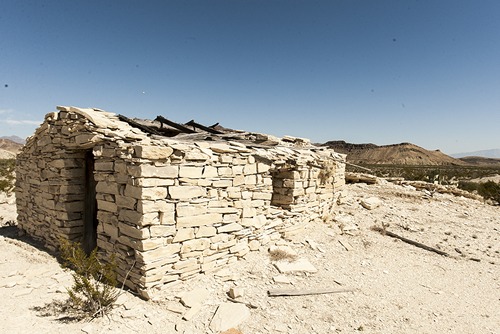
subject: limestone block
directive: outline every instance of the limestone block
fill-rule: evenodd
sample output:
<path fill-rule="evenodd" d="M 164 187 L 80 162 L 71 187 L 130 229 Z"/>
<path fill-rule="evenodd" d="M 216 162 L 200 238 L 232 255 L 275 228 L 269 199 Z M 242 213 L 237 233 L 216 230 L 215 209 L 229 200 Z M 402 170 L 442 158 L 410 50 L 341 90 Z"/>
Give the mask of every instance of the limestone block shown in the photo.
<path fill-rule="evenodd" d="M 200 166 L 182 166 L 182 164 L 179 168 L 179 177 L 194 178 L 201 178 L 202 176 L 203 171 L 204 167 Z"/>
<path fill-rule="evenodd" d="M 81 147 L 82 148 L 89 148 L 95 145 L 94 143 L 98 141 L 99 140 L 99 136 L 90 133 L 86 134 L 82 133 L 84 134 L 79 134 L 75 136 L 75 144 Z"/>
<path fill-rule="evenodd" d="M 175 184 L 175 180 L 173 179 L 157 178 L 151 178 L 147 177 L 149 178 L 136 178 L 132 181 L 134 186 L 143 187 L 153 187 L 157 186 L 159 187 L 170 186 Z"/>
<path fill-rule="evenodd" d="M 256 209 L 251 207 L 243 207 L 241 217 L 243 218 L 247 218 L 256 216 Z"/>
<path fill-rule="evenodd" d="M 113 239 L 116 240 L 118 239 L 118 228 L 111 224 L 102 222 L 98 225 L 102 227 L 102 231 L 107 235 Z"/>
<path fill-rule="evenodd" d="M 150 232 L 148 228 L 142 228 L 142 229 L 120 222 L 119 221 L 118 226 L 119 232 L 133 238 L 143 240 L 141 239 L 146 239 L 150 237 Z"/>
<path fill-rule="evenodd" d="M 210 143 L 209 148 L 213 151 L 219 153 L 234 153 L 238 151 L 234 149 L 233 149 L 228 145 L 225 143 Z"/>
<path fill-rule="evenodd" d="M 270 170 L 271 166 L 267 164 L 261 163 L 257 163 L 257 172 L 260 173 L 264 173 Z"/>
<path fill-rule="evenodd" d="M 99 181 L 96 186 L 96 192 L 99 193 L 114 194 L 114 195 L 118 194 L 118 184 L 111 182 Z"/>
<path fill-rule="evenodd" d="M 200 251 L 196 251 L 186 252 L 180 254 L 181 258 L 181 260 L 192 258 L 197 258 L 197 259 L 203 256 L 204 251 L 198 250 Z"/>
<path fill-rule="evenodd" d="M 240 186 L 244 184 L 245 184 L 245 179 L 244 175 L 238 175 L 233 178 L 233 186 L 238 187 L 236 186 Z"/>
<path fill-rule="evenodd" d="M 158 200 L 166 198 L 168 193 L 167 187 L 153 187 L 149 188 L 137 187 L 127 184 L 125 188 L 124 196 L 131 197 L 137 199 L 154 200 Z"/>
<path fill-rule="evenodd" d="M 211 226 L 200 226 L 196 232 L 196 238 L 208 237 L 212 237 L 216 235 L 217 231 L 217 230 L 215 227 Z"/>
<path fill-rule="evenodd" d="M 174 199 L 189 199 L 198 197 L 203 196 L 206 194 L 206 190 L 204 188 L 197 186 L 169 186 L 168 189 L 171 198 Z"/>
<path fill-rule="evenodd" d="M 174 243 L 181 242 L 186 240 L 190 240 L 195 238 L 194 228 L 181 228 L 177 230 L 177 232 L 174 237 L 173 241 Z"/>
<path fill-rule="evenodd" d="M 167 187 L 153 187 L 149 188 L 143 188 L 142 193 L 142 198 L 145 199 L 157 200 L 166 198 L 168 193 L 167 191 Z"/>
<path fill-rule="evenodd" d="M 233 222 L 236 222 L 240 220 L 240 214 L 238 213 L 227 213 L 222 216 L 222 222 L 225 224 Z"/>
<path fill-rule="evenodd" d="M 128 174 L 134 177 L 147 177 L 168 178 L 177 178 L 179 173 L 179 167 L 174 165 L 156 166 L 147 164 L 143 164 L 138 166 L 128 166 L 127 168 Z"/>
<path fill-rule="evenodd" d="M 234 165 L 230 168 L 232 168 L 232 174 L 236 176 L 237 175 L 243 175 L 244 171 L 243 173 L 244 166 L 242 165 Z"/>
<path fill-rule="evenodd" d="M 201 238 L 199 239 L 195 239 L 184 241 L 181 248 L 181 253 L 186 253 L 194 251 L 201 251 L 209 248 L 211 243 L 210 244 L 210 239 L 206 238 Z"/>
<path fill-rule="evenodd" d="M 252 197 L 252 191 L 251 191 L 246 190 L 241 192 L 241 198 L 247 200 L 251 199 Z M 248 202 L 250 201 L 246 201 L 244 202 Z"/>
<path fill-rule="evenodd" d="M 226 242 L 234 238 L 235 237 L 229 234 L 221 233 L 222 234 L 218 234 L 211 238 L 210 239 L 212 243 Z"/>
<path fill-rule="evenodd" d="M 123 174 L 127 174 L 127 165 L 124 161 L 116 160 L 115 159 L 114 166 L 114 170 L 116 173 Z"/>
<path fill-rule="evenodd" d="M 138 158 L 155 160 L 159 160 L 166 159 L 171 156 L 173 152 L 173 148 L 169 147 L 153 146 L 139 145 L 134 147 L 135 156 Z"/>
<path fill-rule="evenodd" d="M 260 206 L 260 208 L 264 207 L 264 203 L 265 204 L 263 200 L 252 200 L 250 206 L 255 208 L 259 208 Z"/>
<path fill-rule="evenodd" d="M 227 249 L 233 246 L 237 243 L 237 241 L 236 239 L 232 239 L 226 242 L 221 242 L 215 245 L 217 248 L 217 250 L 220 250 Z"/>
<path fill-rule="evenodd" d="M 257 181 L 257 179 L 256 175 L 246 175 L 244 179 L 244 184 L 247 185 L 256 185 Z"/>
<path fill-rule="evenodd" d="M 217 168 L 218 172 L 219 177 L 220 176 L 231 177 L 233 176 L 233 172 L 231 167 L 219 167 Z"/>
<path fill-rule="evenodd" d="M 271 200 L 272 196 L 272 192 L 261 192 L 257 191 L 252 193 L 252 199 L 257 200 Z"/>
<path fill-rule="evenodd" d="M 180 297 L 180 301 L 184 306 L 188 307 L 192 307 L 196 305 L 201 304 L 209 297 L 210 293 L 207 289 L 203 288 L 199 288 L 186 292 L 182 293 L 177 297 Z"/>
<path fill-rule="evenodd" d="M 382 202 L 379 198 L 375 197 L 368 197 L 370 198 L 362 199 L 360 200 L 360 204 L 365 208 L 369 210 L 372 210 L 378 207 L 382 204 Z"/>
<path fill-rule="evenodd" d="M 272 178 L 268 177 L 263 177 L 262 183 L 264 184 L 262 185 L 268 186 L 272 186 L 273 183 Z"/>
<path fill-rule="evenodd" d="M 150 231 L 151 237 L 163 237 L 172 236 L 176 234 L 176 230 L 175 226 L 171 225 L 153 225 L 149 227 Z"/>
<path fill-rule="evenodd" d="M 160 212 L 169 213 L 173 213 L 175 210 L 175 204 L 173 203 L 168 202 L 165 200 L 149 200 L 141 199 L 137 201 L 137 211 L 141 213 Z"/>
<path fill-rule="evenodd" d="M 182 203 L 178 203 L 176 207 L 176 212 L 178 217 L 191 216 L 206 214 L 208 209 L 206 205 L 207 204 L 198 204 Z"/>
<path fill-rule="evenodd" d="M 222 163 L 227 164 L 231 164 L 233 160 L 232 156 L 228 155 L 220 155 L 219 160 Z"/>
<path fill-rule="evenodd" d="M 186 152 L 185 156 L 185 160 L 190 161 L 205 161 L 210 160 L 210 155 L 200 152 L 192 151 L 188 151 L 190 152 Z"/>
<path fill-rule="evenodd" d="M 96 171 L 103 171 L 110 172 L 114 171 L 114 162 L 112 161 L 96 161 L 94 165 Z"/>
<path fill-rule="evenodd" d="M 307 259 L 303 258 L 300 258 L 292 262 L 284 261 L 279 261 L 275 263 L 275 267 L 277 268 L 280 273 L 306 272 L 314 273 L 318 271 Z"/>
<path fill-rule="evenodd" d="M 133 210 L 123 209 L 121 209 L 117 218 L 121 221 L 127 222 L 132 224 L 133 225 L 138 225 L 142 222 L 143 218 L 143 214 Z"/>
<path fill-rule="evenodd" d="M 98 210 L 108 211 L 109 212 L 117 212 L 117 206 L 114 202 L 110 202 L 102 200 L 97 200 L 97 206 Z M 81 203 L 81 209 L 83 209 L 83 203 Z M 76 211 L 80 211 L 78 210 L 73 210 Z"/>
<path fill-rule="evenodd" d="M 248 243 L 246 242 L 240 241 L 242 242 L 239 242 L 233 246 L 229 248 L 229 252 L 233 254 L 233 253 L 237 253 L 243 251 L 248 251 L 249 249 Z"/>
<path fill-rule="evenodd" d="M 62 184 L 60 188 L 60 194 L 79 194 L 84 193 L 84 186 L 79 184 Z"/>
<path fill-rule="evenodd" d="M 240 212 L 239 210 L 233 207 L 209 207 L 208 210 L 209 213 L 214 213 L 231 214 L 239 214 Z"/>
<path fill-rule="evenodd" d="M 104 211 L 98 211 L 97 214 L 97 218 L 99 221 L 100 222 L 105 222 L 116 226 L 118 222 L 118 219 L 115 213 L 108 212 Z M 82 215 L 80 214 L 79 214 L 80 216 Z"/>
<path fill-rule="evenodd" d="M 218 177 L 218 171 L 216 167 L 210 166 L 205 166 L 202 173 L 202 177 L 205 178 L 211 178 Z"/>
<path fill-rule="evenodd" d="M 234 222 L 235 223 L 226 224 L 221 226 L 217 228 L 217 232 L 220 233 L 226 233 L 238 231 L 244 228 L 239 224 Z"/>
<path fill-rule="evenodd" d="M 259 250 L 260 246 L 260 242 L 257 240 L 251 240 L 248 244 L 249 248 L 251 251 L 255 251 Z"/>
<path fill-rule="evenodd" d="M 154 239 L 149 238 L 151 239 L 146 239 L 141 241 L 137 246 L 136 249 L 142 251 L 147 251 L 159 248 L 160 247 L 165 245 L 165 242 L 163 238 L 152 238 Z"/>
<path fill-rule="evenodd" d="M 172 256 L 180 251 L 181 245 L 177 243 L 173 243 L 152 250 L 143 252 L 139 251 L 136 251 L 136 259 L 143 263 L 147 263 L 156 261 L 172 257 Z"/>
<path fill-rule="evenodd" d="M 192 216 L 181 217 L 177 217 L 177 228 L 187 227 L 191 227 L 207 225 L 211 225 L 222 222 L 222 214 L 216 213 L 207 213 L 207 214 Z"/>
<path fill-rule="evenodd" d="M 257 172 L 257 164 L 253 163 L 252 163 L 244 166 L 243 171 L 244 175 L 249 175 L 256 174 Z"/>
<path fill-rule="evenodd" d="M 125 187 L 124 195 L 127 197 L 130 197 L 136 199 L 142 199 L 142 187 L 138 187 L 128 184 Z"/>
<path fill-rule="evenodd" d="M 61 169 L 66 167 L 66 160 L 69 161 L 67 162 L 72 161 L 69 159 L 57 159 L 48 162 L 48 165 L 54 168 Z M 70 167 L 69 165 L 68 167 Z"/>
<path fill-rule="evenodd" d="M 225 188 L 230 187 L 233 185 L 233 181 L 230 179 L 225 179 L 221 180 L 217 180 L 212 182 L 212 186 L 216 188 Z"/>
<path fill-rule="evenodd" d="M 244 321 L 250 316 L 250 312 L 245 304 L 229 303 L 222 303 L 218 308 L 210 323 L 211 330 L 215 333 L 219 333 L 227 330 L 231 328 L 235 328 Z"/>
<path fill-rule="evenodd" d="M 197 266 L 197 260 L 195 259 L 187 259 L 189 260 L 180 261 L 176 262 L 173 266 L 173 269 L 177 270 L 181 270 L 190 267 Z"/>
<path fill-rule="evenodd" d="M 123 208 L 134 209 L 137 202 L 137 200 L 133 198 L 118 195 L 115 196 L 115 201 L 118 207 Z"/>
<path fill-rule="evenodd" d="M 247 227 L 253 227 L 258 229 L 262 227 L 266 224 L 267 220 L 265 215 L 257 215 L 257 216 L 249 218 L 243 218 L 241 222 L 242 226 Z"/>

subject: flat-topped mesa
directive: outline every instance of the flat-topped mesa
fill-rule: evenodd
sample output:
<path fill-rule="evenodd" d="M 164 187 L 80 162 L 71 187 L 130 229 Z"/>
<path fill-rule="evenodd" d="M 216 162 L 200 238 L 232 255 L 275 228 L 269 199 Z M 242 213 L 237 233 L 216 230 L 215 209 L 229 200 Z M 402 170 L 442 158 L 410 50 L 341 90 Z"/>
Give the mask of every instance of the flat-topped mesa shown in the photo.
<path fill-rule="evenodd" d="M 34 237 L 44 241 L 49 248 L 57 249 L 61 238 L 81 242 L 87 252 L 97 246 L 103 260 L 115 254 L 120 279 L 147 299 L 157 289 L 166 288 L 172 282 L 219 269 L 246 255 L 251 250 L 280 238 L 298 237 L 304 225 L 328 215 L 335 203 L 338 190 L 344 185 L 345 156 L 325 147 L 312 146 L 308 140 L 287 136 L 281 139 L 270 135 L 231 130 L 218 125 L 206 126 L 192 121 L 177 127 L 168 125 L 163 119 L 153 121 L 133 119 L 92 108 L 57 107 L 58 111 L 47 114 L 43 123 L 29 139 L 17 159 L 16 191 L 19 227 Z"/>

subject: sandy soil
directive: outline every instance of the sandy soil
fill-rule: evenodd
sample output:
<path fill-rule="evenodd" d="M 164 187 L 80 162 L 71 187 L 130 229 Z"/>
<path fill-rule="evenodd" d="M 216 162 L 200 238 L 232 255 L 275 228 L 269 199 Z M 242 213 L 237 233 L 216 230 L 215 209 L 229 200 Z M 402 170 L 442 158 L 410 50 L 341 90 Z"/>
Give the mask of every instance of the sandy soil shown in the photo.
<path fill-rule="evenodd" d="M 28 239 L 17 237 L 16 227 L 0 227 L 0 333 L 212 333 L 209 324 L 218 306 L 227 300 L 227 293 L 231 287 L 242 288 L 243 296 L 237 299 L 253 305 L 248 318 L 237 327 L 243 333 L 465 333 L 500 333 L 500 208 L 489 206 L 474 200 L 439 194 L 430 197 L 420 191 L 390 184 L 370 185 L 357 184 L 347 186 L 331 219 L 325 223 L 309 225 L 303 235 L 292 241 L 283 241 L 278 244 L 290 246 L 300 258 L 309 260 L 318 271 L 313 273 L 280 274 L 270 259 L 266 246 L 259 252 L 251 252 L 246 258 L 215 274 L 204 275 L 171 287 L 168 292 L 158 293 L 153 300 L 146 302 L 128 293 L 123 294 L 109 317 L 79 322 L 71 321 L 66 314 L 51 312 L 47 305 L 66 298 L 65 288 L 71 286 L 71 275 L 62 270 L 54 258 Z M 187 322 L 178 312 L 188 311 L 179 301 L 179 295 L 196 289 L 206 292 L 200 311 Z M 277 288 L 308 290 L 324 288 L 350 288 L 353 292 L 285 297 L 269 297 L 266 291 Z M 448 257 L 424 250 L 372 230 L 371 226 L 382 226 L 389 225 L 386 230 L 450 253 Z M 359 204 L 360 199 L 377 196 L 382 205 L 369 211 Z M 13 211 L 13 204 L 3 206 L 1 210 Z M 284 281 L 290 283 L 276 283 L 274 279 Z"/>

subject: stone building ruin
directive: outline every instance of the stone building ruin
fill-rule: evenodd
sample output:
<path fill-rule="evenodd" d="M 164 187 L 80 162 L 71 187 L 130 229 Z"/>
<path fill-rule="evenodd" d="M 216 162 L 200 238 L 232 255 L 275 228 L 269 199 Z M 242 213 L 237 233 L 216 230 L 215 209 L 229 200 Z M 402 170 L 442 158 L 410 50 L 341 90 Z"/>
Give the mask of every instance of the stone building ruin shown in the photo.
<path fill-rule="evenodd" d="M 325 147 L 312 146 L 308 140 L 292 137 L 277 138 L 269 135 L 231 130 L 216 126 L 207 127 L 192 121 L 185 124 L 174 123 L 160 116 L 154 121 L 132 119 L 97 109 L 69 107 L 57 107 L 58 111 L 47 114 L 43 123 L 29 139 L 17 159 L 16 193 L 19 229 L 44 242 L 51 249 L 57 249 L 61 238 L 81 242 L 87 252 L 97 246 L 102 260 L 115 254 L 120 282 L 126 278 L 126 285 L 148 299 L 154 289 L 165 288 L 177 280 L 184 280 L 200 273 L 209 273 L 236 261 L 249 252 L 280 238 L 290 238 L 300 232 L 306 224 L 320 220 L 330 212 L 336 200 L 336 193 L 344 184 L 345 156 Z"/>

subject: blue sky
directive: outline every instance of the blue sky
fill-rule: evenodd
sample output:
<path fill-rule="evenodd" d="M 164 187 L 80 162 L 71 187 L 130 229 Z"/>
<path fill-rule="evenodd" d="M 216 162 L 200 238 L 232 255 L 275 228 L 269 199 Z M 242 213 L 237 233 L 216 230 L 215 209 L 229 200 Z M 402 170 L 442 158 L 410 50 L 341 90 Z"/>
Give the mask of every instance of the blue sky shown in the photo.
<path fill-rule="evenodd" d="M 1 0 L 0 7 L 0 135 L 29 136 L 57 104 L 100 108 L 132 117 L 151 118 L 161 115 L 179 122 L 195 121 L 209 125 L 219 121 L 223 126 L 279 135 L 291 135 L 310 138 L 315 142 L 334 140 L 362 143 L 388 144 L 410 142 L 428 149 L 440 149 L 448 154 L 500 147 L 500 1 L 471 1 L 453 0 L 373 1 L 369 0 L 321 1 L 268 0 L 264 1 L 124 1 L 39 1 Z"/>

